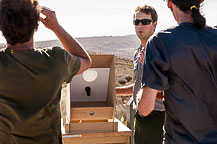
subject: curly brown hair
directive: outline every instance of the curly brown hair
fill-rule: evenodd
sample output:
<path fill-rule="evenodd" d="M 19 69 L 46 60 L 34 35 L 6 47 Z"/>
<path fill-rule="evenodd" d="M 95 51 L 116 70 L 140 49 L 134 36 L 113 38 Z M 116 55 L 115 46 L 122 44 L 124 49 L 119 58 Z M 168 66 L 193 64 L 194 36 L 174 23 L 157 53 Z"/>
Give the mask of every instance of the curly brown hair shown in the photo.
<path fill-rule="evenodd" d="M 8 44 L 14 45 L 18 43 L 24 43 L 30 40 L 36 30 L 37 30 L 39 23 L 40 7 L 38 3 L 38 0 L 1 0 L 0 7 L 0 29 L 2 32 Z"/>
<path fill-rule="evenodd" d="M 138 6 L 135 10 L 135 12 L 142 12 L 148 15 L 150 14 L 153 21 L 157 21 L 158 20 L 158 16 L 156 11 L 152 6 L 144 5 L 142 6 Z M 134 12 L 133 19 L 135 19 L 135 14 Z"/>

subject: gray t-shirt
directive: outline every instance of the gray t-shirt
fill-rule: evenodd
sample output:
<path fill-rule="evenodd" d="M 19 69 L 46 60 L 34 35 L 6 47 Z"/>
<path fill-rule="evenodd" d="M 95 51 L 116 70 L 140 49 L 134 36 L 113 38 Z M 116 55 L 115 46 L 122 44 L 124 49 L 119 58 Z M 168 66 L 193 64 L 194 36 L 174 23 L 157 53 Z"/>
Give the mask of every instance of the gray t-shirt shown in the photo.
<path fill-rule="evenodd" d="M 141 46 L 138 48 L 137 49 L 134 54 L 134 63 L 133 61 L 134 69 L 134 78 L 135 84 L 133 90 L 133 96 L 134 104 L 137 105 L 136 100 L 137 98 L 137 94 L 141 88 L 142 77 L 143 73 L 143 65 L 140 63 L 139 58 L 139 54 L 142 48 L 142 46 Z M 160 111 L 164 111 L 165 110 L 164 107 L 163 102 L 159 100 L 157 100 L 156 99 L 155 104 L 154 110 Z"/>

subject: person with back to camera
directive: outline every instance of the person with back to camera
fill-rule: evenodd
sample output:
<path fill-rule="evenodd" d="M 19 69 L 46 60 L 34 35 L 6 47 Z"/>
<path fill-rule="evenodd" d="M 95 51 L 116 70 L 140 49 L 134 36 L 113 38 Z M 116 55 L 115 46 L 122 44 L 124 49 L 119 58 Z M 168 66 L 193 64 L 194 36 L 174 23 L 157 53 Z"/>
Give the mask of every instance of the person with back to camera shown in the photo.
<path fill-rule="evenodd" d="M 203 0 L 168 0 L 167 2 L 168 8 L 170 8 L 176 21 L 179 25 L 160 32 L 149 41 L 147 45 L 147 51 L 146 62 L 144 66 L 142 96 L 137 109 L 144 115 L 148 115 L 153 109 L 156 96 L 157 90 L 164 90 L 165 94 L 164 99 L 165 108 L 166 112 L 165 127 L 166 132 L 165 137 L 165 144 L 217 144 L 217 114 L 215 110 L 217 106 L 217 29 L 212 27 L 206 26 L 206 19 L 200 14 L 200 6 Z"/>
<path fill-rule="evenodd" d="M 150 36 L 153 35 L 157 25 L 157 22 L 158 18 L 157 13 L 153 7 L 146 5 L 142 6 L 138 6 L 135 11 L 133 18 L 133 22 L 135 26 L 136 35 L 137 35 L 140 40 L 141 44 L 136 50 L 134 54 L 134 76 L 135 84 L 127 85 L 129 86 L 116 87 L 116 95 L 133 95 L 134 106 L 135 105 L 137 105 L 137 94 L 141 87 L 142 71 L 143 66 L 144 54 L 146 50 L 146 44 Z M 137 111 L 135 114 L 135 123 L 134 140 L 135 144 L 161 144 L 163 140 L 163 127 L 165 111 L 162 100 L 156 100 L 155 103 L 155 107 L 153 111 L 147 116 L 143 116 Z"/>
<path fill-rule="evenodd" d="M 65 82 L 69 83 L 74 75 L 80 74 L 90 67 L 91 60 L 88 54 L 76 40 L 70 36 L 58 22 L 56 18 L 55 12 L 45 7 L 40 7 L 37 0 L 1 0 L 0 5 L 0 29 L 7 42 L 7 47 L 0 51 L 0 144 L 62 144 L 60 108 L 59 104 L 60 100 L 62 83 Z M 39 19 L 47 28 L 54 32 L 62 44 L 64 49 L 59 47 L 47 48 L 42 48 L 38 49 L 34 48 L 34 32 L 38 29 Z M 45 15 L 45 18 L 40 17 L 40 12 Z"/>

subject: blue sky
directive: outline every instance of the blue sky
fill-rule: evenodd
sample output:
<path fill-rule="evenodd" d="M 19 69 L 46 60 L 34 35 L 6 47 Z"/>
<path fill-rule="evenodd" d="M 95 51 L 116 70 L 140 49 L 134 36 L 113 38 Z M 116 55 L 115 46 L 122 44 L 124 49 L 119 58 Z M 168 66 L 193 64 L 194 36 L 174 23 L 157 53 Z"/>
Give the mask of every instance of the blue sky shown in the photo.
<path fill-rule="evenodd" d="M 60 24 L 74 37 L 81 37 L 104 36 L 119 36 L 135 34 L 134 29 L 132 22 L 132 17 L 135 9 L 138 5 L 142 5 L 146 4 L 151 5 L 157 10 L 159 17 L 158 25 L 156 31 L 157 32 L 168 27 L 176 25 L 176 23 L 170 11 L 167 7 L 167 3 L 162 0 L 39 0 L 40 5 L 46 6 L 56 11 L 56 14 Z M 207 19 L 207 24 L 211 26 L 217 25 L 217 0 L 205 0 L 203 7 L 203 13 Z M 40 24 L 38 31 L 35 36 L 35 41 L 40 41 L 56 39 L 56 36 L 49 30 L 44 27 L 43 24 Z M 0 37 L 0 42 L 4 42 L 4 38 Z"/>

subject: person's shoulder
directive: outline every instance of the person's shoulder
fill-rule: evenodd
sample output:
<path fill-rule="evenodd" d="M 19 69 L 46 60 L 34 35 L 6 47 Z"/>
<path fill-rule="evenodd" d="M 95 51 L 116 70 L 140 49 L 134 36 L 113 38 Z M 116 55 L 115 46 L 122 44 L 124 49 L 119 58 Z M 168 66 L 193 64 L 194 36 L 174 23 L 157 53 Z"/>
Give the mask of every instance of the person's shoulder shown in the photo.
<path fill-rule="evenodd" d="M 55 46 L 56 47 L 50 47 L 38 48 L 34 48 L 34 50 L 37 54 L 42 55 L 44 55 L 50 57 L 55 57 L 55 58 L 59 57 L 63 57 L 68 54 L 65 53 L 67 53 L 63 48 Z"/>
<path fill-rule="evenodd" d="M 216 38 L 217 40 L 217 28 L 209 26 L 206 26 L 205 28 L 200 31 L 199 30 L 199 34 L 203 41 L 204 40 L 205 41 L 211 45 L 212 43 L 212 45 L 216 45 L 217 43 Z"/>
<path fill-rule="evenodd" d="M 52 47 L 49 47 L 43 48 L 44 50 L 49 51 L 65 51 L 63 48 L 56 46 Z"/>
<path fill-rule="evenodd" d="M 179 26 L 173 26 L 166 29 L 162 30 L 161 31 L 157 33 L 157 37 L 160 37 L 167 36 L 171 35 L 175 33 L 179 30 Z"/>
<path fill-rule="evenodd" d="M 171 35 L 175 30 L 176 30 L 177 26 L 172 26 L 174 27 L 170 27 L 166 29 L 162 30 L 157 33 L 153 34 L 150 38 L 151 39 L 155 39 L 167 36 Z"/>
<path fill-rule="evenodd" d="M 172 38 L 174 34 L 172 34 L 176 31 L 177 27 L 178 26 L 172 26 L 174 27 L 170 27 L 166 29 L 162 30 L 157 33 L 153 34 L 149 39 L 149 40 L 148 44 L 156 47 L 161 47 L 165 45 L 167 43 L 171 41 L 171 36 Z"/>
<path fill-rule="evenodd" d="M 53 47 L 49 47 L 39 48 L 35 48 L 35 51 L 41 52 L 54 53 L 62 52 L 66 51 L 62 48 L 57 46 Z"/>
<path fill-rule="evenodd" d="M 213 31 L 211 32 L 217 33 L 217 27 L 215 27 L 217 26 L 213 27 L 207 25 L 204 29 L 208 31 Z"/>
<path fill-rule="evenodd" d="M 217 28 L 210 26 L 206 25 L 202 30 L 198 30 L 198 34 L 199 33 L 202 38 L 203 36 L 203 39 L 209 39 L 209 42 L 211 40 L 216 41 L 217 35 Z"/>
<path fill-rule="evenodd" d="M 216 26 L 212 28 L 215 33 L 217 34 L 217 26 Z"/>
<path fill-rule="evenodd" d="M 165 29 L 160 31 L 159 33 L 170 33 L 174 31 L 178 28 L 180 27 L 178 26 L 173 26 L 169 27 Z"/>
<path fill-rule="evenodd" d="M 0 53 L 4 53 L 6 51 L 6 47 L 2 48 L 0 48 Z"/>
<path fill-rule="evenodd" d="M 217 30 L 217 26 L 212 26 L 206 25 L 205 28 L 210 29 L 212 29 Z"/>

